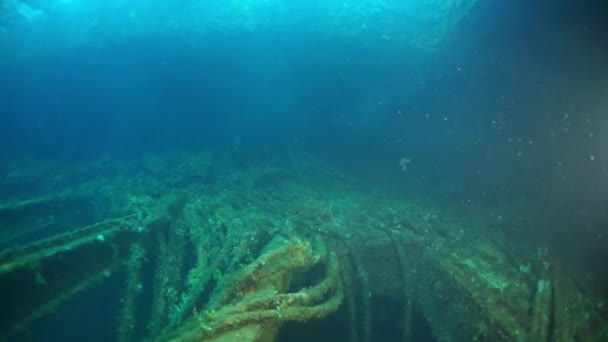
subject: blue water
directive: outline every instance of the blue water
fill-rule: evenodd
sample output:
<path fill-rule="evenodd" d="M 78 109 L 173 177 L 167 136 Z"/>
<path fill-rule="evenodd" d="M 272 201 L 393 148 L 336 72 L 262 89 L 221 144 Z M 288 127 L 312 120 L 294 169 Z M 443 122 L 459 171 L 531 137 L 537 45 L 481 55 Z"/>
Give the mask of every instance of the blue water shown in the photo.
<path fill-rule="evenodd" d="M 505 224 L 500 232 L 517 241 L 549 243 L 559 254 L 604 282 L 598 288 L 607 288 L 608 187 L 608 7 L 601 1 L 346 1 L 209 1 L 198 4 L 194 1 L 32 1 L 0 0 L 0 176 L 5 177 L 10 164 L 21 159 L 60 163 L 91 162 L 104 157 L 122 164 L 150 153 L 193 153 L 207 148 L 238 149 L 252 158 L 286 149 L 308 152 L 347 174 L 365 180 L 370 187 L 405 189 L 412 196 L 471 214 L 488 206 L 517 208 L 510 221 L 534 222 L 535 230 L 514 228 L 514 224 Z M 399 163 L 402 158 L 412 159 L 404 173 Z"/>

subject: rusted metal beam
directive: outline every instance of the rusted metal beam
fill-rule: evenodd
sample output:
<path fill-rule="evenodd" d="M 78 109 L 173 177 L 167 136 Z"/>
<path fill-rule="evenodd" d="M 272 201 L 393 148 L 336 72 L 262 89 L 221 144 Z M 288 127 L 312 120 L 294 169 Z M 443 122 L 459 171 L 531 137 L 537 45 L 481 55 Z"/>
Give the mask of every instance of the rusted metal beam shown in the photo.
<path fill-rule="evenodd" d="M 147 236 L 144 227 L 140 226 L 136 216 L 130 215 L 81 228 L 26 245 L 8 250 L 0 254 L 0 298 L 3 308 L 0 312 L 0 339 L 4 338 L 19 329 L 25 329 L 26 324 L 53 311 L 62 303 L 77 293 L 95 283 L 122 263 L 129 255 L 129 246 L 134 242 Z"/>

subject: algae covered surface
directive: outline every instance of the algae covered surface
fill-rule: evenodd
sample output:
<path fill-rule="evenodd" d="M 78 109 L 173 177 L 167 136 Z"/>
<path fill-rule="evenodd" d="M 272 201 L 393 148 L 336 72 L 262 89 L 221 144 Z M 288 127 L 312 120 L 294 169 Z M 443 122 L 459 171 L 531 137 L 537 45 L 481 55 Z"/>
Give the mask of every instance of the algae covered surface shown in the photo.
<path fill-rule="evenodd" d="M 350 341 L 608 341 L 608 212 L 606 206 L 608 195 L 608 9 L 603 1 L 375 0 L 343 1 L 232 0 L 226 1 L 0 0 L 0 304 L 0 341 Z"/>

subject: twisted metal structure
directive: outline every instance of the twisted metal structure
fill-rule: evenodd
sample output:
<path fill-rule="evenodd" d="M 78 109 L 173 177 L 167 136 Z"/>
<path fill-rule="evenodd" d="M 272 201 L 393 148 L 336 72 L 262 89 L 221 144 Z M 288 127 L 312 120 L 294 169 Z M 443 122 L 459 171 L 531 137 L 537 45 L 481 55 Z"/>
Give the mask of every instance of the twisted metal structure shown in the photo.
<path fill-rule="evenodd" d="M 241 178 L 240 182 L 201 187 L 181 180 L 199 177 L 204 164 L 188 159 L 170 174 L 151 172 L 147 181 L 132 182 L 133 188 L 106 185 L 109 203 L 97 207 L 121 209 L 108 211 L 122 215 L 32 241 L 31 234 L 43 228 L 11 232 L 5 237 L 28 236 L 28 242 L 0 252 L 0 339 L 19 339 L 32 322 L 40 320 L 89 289 L 102 286 L 108 278 L 121 277 L 122 293 L 108 292 L 121 306 L 117 313 L 116 336 L 119 341 L 247 341 L 266 342 L 276 340 L 285 323 L 319 319 L 332 320 L 346 341 L 361 342 L 376 340 L 384 331 L 378 327 L 380 317 L 391 317 L 403 341 L 415 340 L 420 331 L 414 319 L 424 318 L 435 341 L 463 340 L 490 341 L 534 340 L 539 341 L 604 340 L 608 335 L 608 320 L 595 295 L 584 282 L 568 272 L 549 248 L 513 250 L 506 241 L 463 227 L 459 221 L 412 204 L 362 195 L 347 187 L 339 187 L 332 198 L 327 189 L 322 194 L 289 184 L 264 192 L 262 187 L 285 181 L 286 171 L 279 168 L 259 168 Z M 71 218 L 78 205 L 88 198 L 104 198 L 88 184 L 68 193 L 9 202 L 0 207 L 0 223 L 33 223 L 29 217 L 48 211 L 66 216 L 49 216 L 50 226 Z M 168 194 L 153 200 L 150 191 Z M 311 167 L 303 167 L 298 174 L 304 174 Z M 239 191 L 225 191 L 228 184 Z M 188 184 L 175 192 L 176 184 Z M 326 171 L 311 174 L 332 174 Z"/>

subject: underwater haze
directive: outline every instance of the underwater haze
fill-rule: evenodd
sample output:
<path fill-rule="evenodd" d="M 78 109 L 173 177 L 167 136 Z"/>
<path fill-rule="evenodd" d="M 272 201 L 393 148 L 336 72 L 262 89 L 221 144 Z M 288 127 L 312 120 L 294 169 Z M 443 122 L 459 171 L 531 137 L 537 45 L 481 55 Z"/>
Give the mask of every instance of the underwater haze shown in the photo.
<path fill-rule="evenodd" d="M 104 266 L 101 289 L 59 292 L 56 315 L 11 313 L 1 317 L 0 337 L 12 341 L 194 341 L 417 341 L 514 340 L 504 320 L 492 318 L 470 330 L 449 324 L 424 290 L 399 285 L 383 290 L 373 287 L 395 277 L 422 284 L 454 302 L 476 303 L 443 278 L 409 276 L 410 230 L 423 234 L 420 260 L 438 260 L 437 274 L 455 275 L 435 250 L 461 266 L 482 269 L 472 249 L 488 257 L 485 271 L 504 262 L 533 289 L 523 312 L 534 313 L 546 287 L 559 294 L 557 275 L 547 276 L 549 265 L 556 265 L 588 295 L 598 322 L 608 321 L 608 7 L 605 1 L 383 0 L 135 0 L 0 0 L 0 252 L 0 264 L 16 261 L 13 252 L 80 227 L 88 227 L 137 212 L 135 226 L 150 237 L 126 248 L 130 256 Z M 343 304 L 316 320 L 301 316 L 255 338 L 217 335 L 238 324 L 228 322 L 216 331 L 223 316 L 219 288 L 230 288 L 226 279 L 280 246 L 276 238 L 307 240 L 331 271 L 333 252 L 340 258 L 340 280 L 347 285 L 346 273 L 356 274 L 357 286 L 333 285 Z M 247 237 L 247 226 L 276 221 L 290 227 L 252 235 L 253 244 L 231 262 L 212 262 L 214 253 L 237 253 L 238 247 L 222 249 L 233 233 Z M 385 228 L 378 241 L 399 241 L 395 258 L 403 262 L 389 271 L 363 242 L 343 246 L 340 241 L 373 239 L 374 225 Z M 521 341 L 564 341 L 556 310 L 538 324 L 550 331 L 543 335 L 533 326 Z M 418 221 L 392 227 L 389 217 L 403 201 L 425 208 Z M 46 293 L 55 277 L 41 258 L 31 281 L 33 293 Z M 491 293 L 499 298 L 515 298 L 516 280 L 500 282 L 492 277 Z M 318 280 L 322 269 L 308 264 L 312 277 L 293 275 L 295 285 L 274 289 L 279 292 Z M 173 234 L 189 241 L 184 255 L 167 253 L 164 265 L 161 251 L 170 249 Z M 180 279 L 158 284 L 163 269 L 175 268 L 183 260 Z M 595 340 L 606 327 L 599 322 L 577 340 Z M 8 272 L 0 266 L 0 289 L 13 291 Z M 97 243 L 123 247 L 106 233 L 95 233 Z M 167 238 L 159 246 L 155 229 L 167 223 Z M 194 226 L 223 222 L 207 232 L 195 235 Z M 200 323 L 201 335 L 185 337 L 187 328 Z M 504 253 L 490 252 L 480 235 L 496 244 Z M 434 239 L 432 226 L 477 228 L 451 228 Z M 33 312 L 49 303 L 41 299 L 26 310 Z M 197 251 L 200 236 L 208 236 L 204 251 Z M 545 270 L 522 255 L 544 260 Z M 404 303 L 389 300 L 394 292 L 404 296 Z M 473 293 L 481 288 L 456 282 Z M 454 315 L 473 315 L 459 306 Z M 117 268 L 127 262 L 124 280 Z M 194 285 L 200 286 L 200 293 L 190 298 Z M 164 290 L 162 316 L 157 306 Z M 234 202 L 229 212 L 216 209 Z M 502 312 L 484 307 L 474 312 Z M 316 248 L 318 238 L 330 247 Z M 303 250 L 298 242 L 285 247 Z M 84 261 L 73 267 L 87 270 Z M 138 310 L 120 309 L 128 303 Z M 414 318 L 404 323 L 411 309 Z"/>

